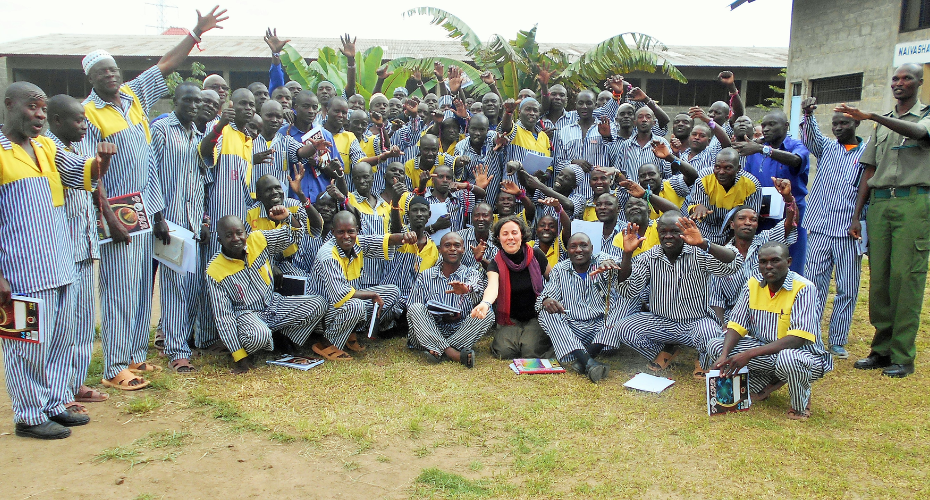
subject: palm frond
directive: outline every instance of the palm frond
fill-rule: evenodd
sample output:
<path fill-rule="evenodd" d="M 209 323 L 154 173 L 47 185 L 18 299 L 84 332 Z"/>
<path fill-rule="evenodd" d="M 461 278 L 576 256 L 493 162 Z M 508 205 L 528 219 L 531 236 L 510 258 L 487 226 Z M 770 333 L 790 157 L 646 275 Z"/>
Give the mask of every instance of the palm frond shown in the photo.
<path fill-rule="evenodd" d="M 658 67 L 664 73 L 682 83 L 688 82 L 681 72 L 662 55 L 668 48 L 658 40 L 642 33 L 627 32 L 615 36 L 601 42 L 572 62 L 562 71 L 560 78 L 577 83 L 598 81 L 612 74 L 640 71 L 654 73 Z"/>
<path fill-rule="evenodd" d="M 482 48 L 482 44 L 476 33 L 462 20 L 456 16 L 444 10 L 432 7 L 416 7 L 408 10 L 403 16 L 410 17 L 417 15 L 425 15 L 432 16 L 431 24 L 440 26 L 448 32 L 448 37 L 454 39 L 459 40 L 469 54 L 472 55 Z"/>

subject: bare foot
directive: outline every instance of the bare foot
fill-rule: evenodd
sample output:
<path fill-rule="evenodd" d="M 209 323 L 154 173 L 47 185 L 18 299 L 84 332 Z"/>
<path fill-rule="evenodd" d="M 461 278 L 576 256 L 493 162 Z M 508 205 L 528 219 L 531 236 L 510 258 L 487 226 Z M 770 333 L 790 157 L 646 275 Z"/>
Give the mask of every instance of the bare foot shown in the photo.
<path fill-rule="evenodd" d="M 761 391 L 752 395 L 753 402 L 760 402 L 766 400 L 772 393 L 780 388 L 786 384 L 782 381 L 778 381 L 767 386 Z"/>

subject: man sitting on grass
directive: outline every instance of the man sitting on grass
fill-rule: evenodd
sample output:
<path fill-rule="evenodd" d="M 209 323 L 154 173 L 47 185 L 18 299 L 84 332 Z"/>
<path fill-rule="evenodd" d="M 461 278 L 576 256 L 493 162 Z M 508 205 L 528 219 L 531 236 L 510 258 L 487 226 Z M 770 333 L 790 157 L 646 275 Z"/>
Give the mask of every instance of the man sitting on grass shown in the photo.
<path fill-rule="evenodd" d="M 235 362 L 233 373 L 244 373 L 253 367 L 248 355 L 259 350 L 273 350 L 272 331 L 280 332 L 285 336 L 281 338 L 285 350 L 304 344 L 325 312 L 327 304 L 322 297 L 311 295 L 285 297 L 273 291 L 272 255 L 278 254 L 299 241 L 305 230 L 301 219 L 293 214 L 284 206 L 278 205 L 268 210 L 268 218 L 277 222 L 289 221 L 289 225 L 284 225 L 272 230 L 247 232 L 244 223 L 237 217 L 229 214 L 217 222 L 218 240 L 222 248 L 212 259 L 206 270 L 208 288 L 219 335 Z"/>
<path fill-rule="evenodd" d="M 414 285 L 408 301 L 407 312 L 412 344 L 425 347 L 428 361 L 435 363 L 447 358 L 472 368 L 475 360 L 473 346 L 490 328 L 494 321 L 493 311 L 483 318 L 471 317 L 470 312 L 479 302 L 488 281 L 484 274 L 477 266 L 462 266 L 462 257 L 466 251 L 463 238 L 457 233 L 452 232 L 443 236 L 440 241 L 439 252 L 442 258 L 441 263 L 421 273 Z M 440 314 L 429 310 L 428 302 L 440 302 L 451 310 L 456 309 L 456 313 Z"/>
<path fill-rule="evenodd" d="M 771 241 L 763 245 L 758 253 L 759 272 L 744 285 L 739 299 L 731 314 L 725 337 L 708 341 L 708 353 L 718 358 L 712 368 L 721 370 L 723 376 L 732 376 L 745 366 L 749 367 L 749 387 L 754 402 L 766 400 L 771 393 L 788 383 L 791 407 L 787 414 L 790 419 L 805 420 L 810 416 L 811 383 L 833 369 L 831 356 L 822 344 L 817 289 L 810 281 L 790 270 L 791 259 L 788 246 L 781 242 Z"/>

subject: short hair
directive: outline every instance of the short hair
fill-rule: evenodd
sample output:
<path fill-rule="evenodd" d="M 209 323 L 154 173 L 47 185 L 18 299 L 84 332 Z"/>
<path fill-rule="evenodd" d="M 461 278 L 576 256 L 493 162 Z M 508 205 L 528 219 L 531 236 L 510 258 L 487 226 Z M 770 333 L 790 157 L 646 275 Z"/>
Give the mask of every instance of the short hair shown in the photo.
<path fill-rule="evenodd" d="M 784 243 L 780 241 L 770 240 L 760 246 L 759 252 L 769 248 L 777 248 L 781 250 L 784 256 L 790 258 L 790 251 L 788 246 Z"/>
<path fill-rule="evenodd" d="M 495 223 L 491 231 L 491 239 L 493 244 L 502 250 L 502 248 L 499 237 L 502 226 L 509 222 L 513 222 L 517 224 L 521 232 L 522 242 L 524 245 L 530 240 L 530 230 L 526 222 L 522 217 L 516 215 L 512 215 L 500 219 L 497 223 Z"/>

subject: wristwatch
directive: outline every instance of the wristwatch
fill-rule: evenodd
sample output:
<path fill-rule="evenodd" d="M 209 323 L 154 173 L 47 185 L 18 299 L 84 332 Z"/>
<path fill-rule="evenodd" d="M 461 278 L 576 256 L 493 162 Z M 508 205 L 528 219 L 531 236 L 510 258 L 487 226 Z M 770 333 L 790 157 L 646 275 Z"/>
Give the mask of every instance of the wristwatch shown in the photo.
<path fill-rule="evenodd" d="M 771 146 L 765 145 L 762 148 L 762 155 L 767 158 L 771 157 L 772 150 Z"/>

